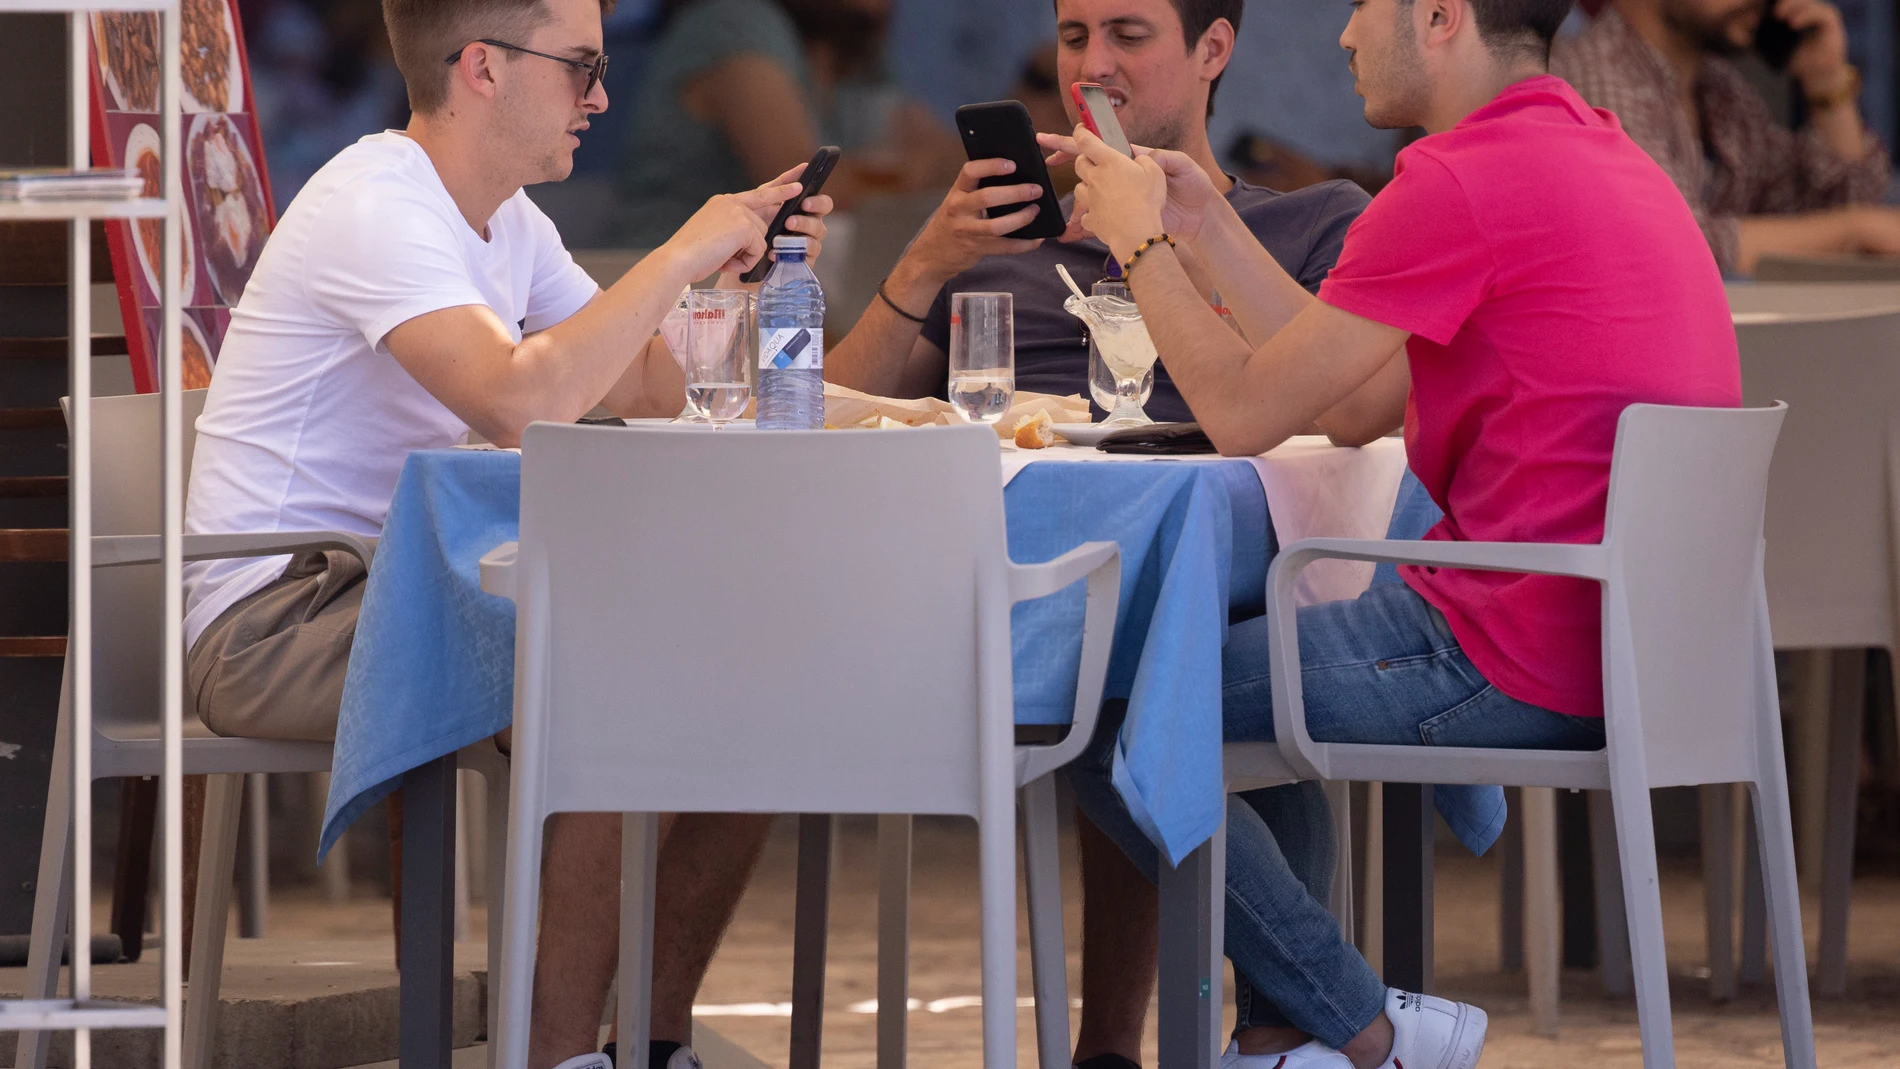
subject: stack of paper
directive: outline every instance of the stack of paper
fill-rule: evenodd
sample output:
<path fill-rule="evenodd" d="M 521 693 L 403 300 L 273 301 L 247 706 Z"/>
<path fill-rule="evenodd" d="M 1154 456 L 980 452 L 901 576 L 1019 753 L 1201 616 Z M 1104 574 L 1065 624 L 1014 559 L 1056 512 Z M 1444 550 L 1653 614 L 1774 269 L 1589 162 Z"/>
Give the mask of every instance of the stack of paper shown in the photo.
<path fill-rule="evenodd" d="M 47 168 L 0 171 L 0 201 L 44 201 L 119 200 L 137 198 L 144 188 L 143 180 L 137 171 L 130 169 L 94 169 L 82 171 Z"/>

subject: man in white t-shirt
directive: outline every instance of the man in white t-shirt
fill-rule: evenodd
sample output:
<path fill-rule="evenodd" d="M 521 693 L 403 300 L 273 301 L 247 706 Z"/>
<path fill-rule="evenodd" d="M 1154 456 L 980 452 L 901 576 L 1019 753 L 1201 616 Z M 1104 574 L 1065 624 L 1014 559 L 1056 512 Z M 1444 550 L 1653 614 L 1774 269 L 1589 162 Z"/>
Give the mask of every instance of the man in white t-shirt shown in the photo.
<path fill-rule="evenodd" d="M 714 273 L 743 271 L 764 254 L 767 222 L 797 189 L 795 169 L 759 190 L 712 198 L 677 234 L 604 291 L 573 263 L 554 227 L 520 187 L 565 178 L 590 116 L 605 109 L 601 15 L 613 0 L 384 0 L 385 21 L 414 115 L 406 129 L 367 136 L 324 166 L 297 195 L 265 247 L 233 316 L 199 427 L 185 522 L 190 533 L 331 529 L 378 535 L 407 453 L 466 442 L 471 430 L 497 445 L 514 445 L 532 420 L 572 421 L 600 404 L 623 416 L 673 415 L 684 393 L 681 371 L 654 331 L 685 285 Z M 353 555 L 332 552 L 187 565 L 187 683 L 198 713 L 215 732 L 248 737 L 333 738 L 365 571 Z M 616 959 L 619 816 L 567 813 L 549 824 L 530 1066 L 604 1064 L 591 1050 Z M 662 850 L 654 1004 L 657 1069 L 682 1069 L 694 992 L 762 846 L 769 817 L 685 816 Z M 830 199 L 813 197 L 792 228 L 821 242 Z"/>

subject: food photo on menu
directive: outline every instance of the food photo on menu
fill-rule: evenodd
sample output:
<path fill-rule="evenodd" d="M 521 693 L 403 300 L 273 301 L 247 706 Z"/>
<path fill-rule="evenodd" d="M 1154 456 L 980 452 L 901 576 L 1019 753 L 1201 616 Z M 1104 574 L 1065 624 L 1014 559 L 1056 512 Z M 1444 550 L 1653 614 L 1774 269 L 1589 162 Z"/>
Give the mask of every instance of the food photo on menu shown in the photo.
<path fill-rule="evenodd" d="M 254 114 L 242 32 L 231 0 L 180 0 L 181 160 L 168 161 L 161 136 L 160 20 L 155 12 L 99 12 L 90 17 L 94 50 L 93 114 L 94 156 L 103 164 L 127 168 L 141 179 L 143 197 L 164 196 L 167 165 L 180 166 L 185 209 L 179 214 L 181 241 L 178 291 L 186 310 L 181 335 L 183 372 L 187 389 L 208 385 L 231 306 L 238 302 L 274 223 L 274 209 Z M 135 386 L 142 391 L 155 389 L 161 303 L 164 223 L 155 218 L 108 223 L 108 239 L 123 321 L 143 325 L 127 338 Z"/>

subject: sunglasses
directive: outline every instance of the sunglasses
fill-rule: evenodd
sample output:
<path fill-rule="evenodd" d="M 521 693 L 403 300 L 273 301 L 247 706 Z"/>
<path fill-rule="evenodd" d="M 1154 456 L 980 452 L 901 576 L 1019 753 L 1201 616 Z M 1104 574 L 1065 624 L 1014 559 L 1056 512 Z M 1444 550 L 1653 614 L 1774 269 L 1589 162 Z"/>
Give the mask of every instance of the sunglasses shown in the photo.
<path fill-rule="evenodd" d="M 601 81 L 608 63 L 608 56 L 604 53 L 599 54 L 592 62 L 567 58 L 540 52 L 492 39 L 479 39 L 476 43 L 517 52 L 550 60 L 563 64 L 577 73 L 585 73 L 588 77 L 581 97 L 586 98 Z M 446 62 L 451 65 L 458 63 L 465 50 L 465 46 L 447 57 Z"/>

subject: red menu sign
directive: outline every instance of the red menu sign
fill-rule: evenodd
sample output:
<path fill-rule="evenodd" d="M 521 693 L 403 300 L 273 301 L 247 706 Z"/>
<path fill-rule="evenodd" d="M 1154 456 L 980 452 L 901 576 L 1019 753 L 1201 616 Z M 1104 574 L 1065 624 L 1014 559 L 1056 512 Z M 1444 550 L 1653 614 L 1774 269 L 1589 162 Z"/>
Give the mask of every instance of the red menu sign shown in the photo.
<path fill-rule="evenodd" d="M 248 64 L 234 0 L 181 0 L 181 131 L 185 203 L 179 291 L 183 299 L 182 376 L 186 390 L 208 386 L 230 318 L 274 224 L 275 214 L 252 102 Z M 99 12 L 91 15 L 93 50 L 93 153 L 96 165 L 135 168 L 145 179 L 145 196 L 163 196 L 160 126 L 160 21 L 156 12 Z M 157 389 L 162 221 L 157 219 L 108 221 L 107 233 L 136 388 L 145 393 Z"/>

